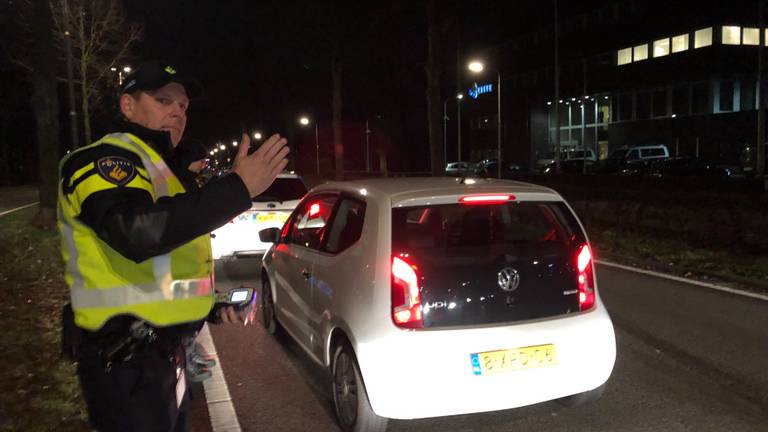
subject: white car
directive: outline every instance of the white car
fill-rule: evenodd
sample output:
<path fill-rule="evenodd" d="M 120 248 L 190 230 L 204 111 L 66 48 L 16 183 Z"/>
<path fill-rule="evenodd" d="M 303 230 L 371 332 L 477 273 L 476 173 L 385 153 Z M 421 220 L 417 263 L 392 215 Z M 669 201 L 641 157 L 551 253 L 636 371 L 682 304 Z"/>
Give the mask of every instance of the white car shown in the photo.
<path fill-rule="evenodd" d="M 271 245 L 260 241 L 258 233 L 262 229 L 273 227 L 281 227 L 285 221 L 307 191 L 305 184 L 299 176 L 289 173 L 283 173 L 278 176 L 270 187 L 252 200 L 252 207 L 212 233 L 212 250 L 214 259 L 243 256 L 254 256 L 261 257 Z"/>
<path fill-rule="evenodd" d="M 330 369 L 337 420 L 344 431 L 385 431 L 388 418 L 411 419 L 508 409 L 556 399 L 570 406 L 598 399 L 612 371 L 617 353 L 613 325 L 598 293 L 588 238 L 570 206 L 554 190 L 526 183 L 491 179 L 454 179 L 445 177 L 385 179 L 327 183 L 310 190 L 282 229 L 262 230 L 263 240 L 275 242 L 263 259 L 261 299 L 264 325 L 270 333 L 284 329 L 318 363 Z"/>

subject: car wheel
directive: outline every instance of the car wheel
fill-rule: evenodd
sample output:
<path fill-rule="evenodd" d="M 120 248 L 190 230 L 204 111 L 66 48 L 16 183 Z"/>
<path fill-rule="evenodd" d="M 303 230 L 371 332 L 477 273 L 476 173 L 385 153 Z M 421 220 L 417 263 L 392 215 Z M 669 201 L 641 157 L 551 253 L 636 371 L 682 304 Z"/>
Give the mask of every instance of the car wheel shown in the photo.
<path fill-rule="evenodd" d="M 357 361 L 353 351 L 349 344 L 343 343 L 336 346 L 331 365 L 332 391 L 334 406 L 338 422 L 344 432 L 382 432 L 386 430 L 388 419 L 379 416 L 374 413 L 370 405 Z"/>
<path fill-rule="evenodd" d="M 265 279 L 262 284 L 262 297 L 261 295 L 262 303 L 262 320 L 264 327 L 269 334 L 274 335 L 279 331 L 279 325 L 275 313 L 275 308 L 271 289 L 271 285 L 268 279 Z"/>
<path fill-rule="evenodd" d="M 576 394 L 558 399 L 557 398 L 557 402 L 564 406 L 569 407 L 577 407 L 583 405 L 592 403 L 598 400 L 602 395 L 605 389 L 606 384 L 604 384 L 590 391 L 585 392 Z"/>

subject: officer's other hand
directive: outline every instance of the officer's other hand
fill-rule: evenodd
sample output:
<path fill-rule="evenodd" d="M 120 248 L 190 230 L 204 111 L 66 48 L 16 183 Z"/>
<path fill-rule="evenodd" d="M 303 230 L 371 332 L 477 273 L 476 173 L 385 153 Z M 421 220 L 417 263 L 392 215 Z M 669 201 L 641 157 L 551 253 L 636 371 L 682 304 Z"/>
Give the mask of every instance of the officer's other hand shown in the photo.
<path fill-rule="evenodd" d="M 239 175 L 246 186 L 251 197 L 255 197 L 268 188 L 277 176 L 286 166 L 288 162 L 286 158 L 289 151 L 286 139 L 277 134 L 271 136 L 252 154 L 248 156 L 248 150 L 250 146 L 250 139 L 247 134 L 243 134 L 233 165 L 233 171 Z"/>
<path fill-rule="evenodd" d="M 222 307 L 219 311 L 219 317 L 222 323 L 231 323 L 229 324 L 238 323 L 243 323 L 247 315 L 247 311 L 244 310 L 238 311 L 232 306 Z"/>

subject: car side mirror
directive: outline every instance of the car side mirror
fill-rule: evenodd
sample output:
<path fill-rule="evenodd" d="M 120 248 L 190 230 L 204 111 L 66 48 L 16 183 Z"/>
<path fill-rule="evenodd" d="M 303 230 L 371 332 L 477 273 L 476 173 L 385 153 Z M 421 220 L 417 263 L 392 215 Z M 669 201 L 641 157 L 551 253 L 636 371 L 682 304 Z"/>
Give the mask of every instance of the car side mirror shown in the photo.
<path fill-rule="evenodd" d="M 272 227 L 274 228 L 270 228 L 264 229 L 259 231 L 259 238 L 261 242 L 277 243 L 280 237 L 280 229 Z"/>

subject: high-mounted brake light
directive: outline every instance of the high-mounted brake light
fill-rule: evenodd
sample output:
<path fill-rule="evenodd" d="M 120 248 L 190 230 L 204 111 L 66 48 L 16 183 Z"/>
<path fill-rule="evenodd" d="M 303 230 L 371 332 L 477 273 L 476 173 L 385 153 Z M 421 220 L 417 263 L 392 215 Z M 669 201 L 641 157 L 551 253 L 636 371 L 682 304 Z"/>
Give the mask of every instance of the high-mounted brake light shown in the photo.
<path fill-rule="evenodd" d="M 463 204 L 469 204 L 467 205 L 478 204 L 480 205 L 485 204 L 499 204 L 515 200 L 515 196 L 508 194 L 478 194 L 474 195 L 468 195 L 460 197 L 459 202 Z"/>
<path fill-rule="evenodd" d="M 417 273 L 418 267 L 412 264 L 407 261 L 407 255 L 401 254 L 392 257 L 391 278 L 392 317 L 395 324 L 400 327 L 413 328 L 419 328 L 423 326 L 419 287 L 418 285 L 419 277 Z"/>
<path fill-rule="evenodd" d="M 592 259 L 592 255 L 589 246 L 585 244 L 580 249 L 576 260 L 578 275 L 579 306 L 581 311 L 587 310 L 593 307 L 595 302 L 595 295 Z"/>

